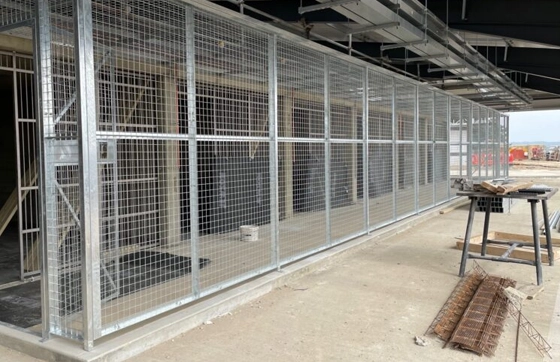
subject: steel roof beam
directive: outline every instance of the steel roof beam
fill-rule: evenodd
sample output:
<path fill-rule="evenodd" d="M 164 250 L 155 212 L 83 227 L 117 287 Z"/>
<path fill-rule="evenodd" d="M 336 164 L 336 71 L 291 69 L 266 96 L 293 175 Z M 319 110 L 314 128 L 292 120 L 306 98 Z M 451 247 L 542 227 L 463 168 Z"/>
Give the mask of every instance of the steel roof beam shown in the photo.
<path fill-rule="evenodd" d="M 462 78 L 474 73 L 474 76 L 487 75 L 494 86 L 509 92 L 525 102 L 530 104 L 531 98 L 525 92 L 471 47 L 458 36 L 446 31 L 445 24 L 431 16 L 427 16 L 422 4 L 407 0 L 400 0 L 400 9 L 397 13 L 389 7 L 393 2 L 386 0 L 362 0 L 357 3 L 353 3 L 338 7 L 334 10 L 361 24 L 373 24 L 392 21 L 399 21 L 401 25 L 397 28 L 383 30 L 380 34 L 384 37 L 386 42 L 394 42 L 398 44 L 382 45 L 381 50 L 396 49 L 404 46 L 420 56 L 426 56 L 449 52 L 449 58 L 441 59 L 434 59 L 432 63 L 441 67 L 461 64 L 465 64 L 463 71 L 459 70 L 452 71 Z"/>

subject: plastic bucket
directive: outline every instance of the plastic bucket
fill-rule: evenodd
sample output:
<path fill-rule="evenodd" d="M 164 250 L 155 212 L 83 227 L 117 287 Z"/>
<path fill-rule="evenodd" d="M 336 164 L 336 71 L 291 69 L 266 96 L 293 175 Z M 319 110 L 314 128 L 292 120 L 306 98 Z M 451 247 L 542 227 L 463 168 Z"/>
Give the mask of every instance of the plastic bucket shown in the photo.
<path fill-rule="evenodd" d="M 258 226 L 248 225 L 242 225 L 244 226 L 240 226 L 240 232 L 241 240 L 246 242 L 257 241 L 258 239 Z"/>

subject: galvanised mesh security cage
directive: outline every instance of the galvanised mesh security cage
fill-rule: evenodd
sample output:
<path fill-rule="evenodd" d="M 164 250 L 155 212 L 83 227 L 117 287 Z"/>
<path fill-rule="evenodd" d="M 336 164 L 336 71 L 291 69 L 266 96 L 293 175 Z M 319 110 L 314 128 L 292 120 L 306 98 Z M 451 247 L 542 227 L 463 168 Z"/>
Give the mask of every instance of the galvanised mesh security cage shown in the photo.
<path fill-rule="evenodd" d="M 1 34 L 23 42 L 33 38 L 38 111 L 36 147 L 39 158 L 32 166 L 38 169 L 43 216 L 39 225 L 43 238 L 43 332 L 83 341 L 86 349 L 91 349 L 96 339 L 217 291 L 452 199 L 450 177 L 482 179 L 507 176 L 508 118 L 491 109 L 445 93 L 208 3 L 199 1 L 95 0 L 14 1 L 0 6 Z"/>

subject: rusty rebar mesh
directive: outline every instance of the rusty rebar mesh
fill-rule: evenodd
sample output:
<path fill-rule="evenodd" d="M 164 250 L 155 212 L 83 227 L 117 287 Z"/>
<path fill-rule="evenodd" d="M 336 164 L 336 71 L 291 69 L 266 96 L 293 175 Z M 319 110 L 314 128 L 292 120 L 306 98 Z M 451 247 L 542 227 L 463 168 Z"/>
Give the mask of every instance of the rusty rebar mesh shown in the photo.
<path fill-rule="evenodd" d="M 453 343 L 460 348 L 470 350 L 476 353 L 489 356 L 493 355 L 497 347 L 504 326 L 508 311 L 508 300 L 501 291 L 509 286 L 514 287 L 516 283 L 513 280 L 496 276 L 487 276 L 479 286 L 449 340 L 449 342 Z"/>
<path fill-rule="evenodd" d="M 432 323 L 425 334 L 435 333 L 441 339 L 447 342 L 451 336 L 468 305 L 482 281 L 488 274 L 476 263 L 474 263 L 473 269 L 460 280 Z"/>

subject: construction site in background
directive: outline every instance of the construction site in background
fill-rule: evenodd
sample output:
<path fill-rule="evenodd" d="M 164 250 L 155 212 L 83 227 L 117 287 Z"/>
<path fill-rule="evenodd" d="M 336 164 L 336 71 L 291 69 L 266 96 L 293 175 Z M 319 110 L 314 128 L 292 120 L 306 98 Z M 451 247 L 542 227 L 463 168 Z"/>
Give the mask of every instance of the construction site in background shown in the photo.
<path fill-rule="evenodd" d="M 527 160 L 527 159 L 536 160 L 556 161 L 560 161 L 560 146 L 550 146 L 548 147 L 544 145 L 516 145 L 514 146 L 510 146 L 509 151 L 509 162 Z"/>

